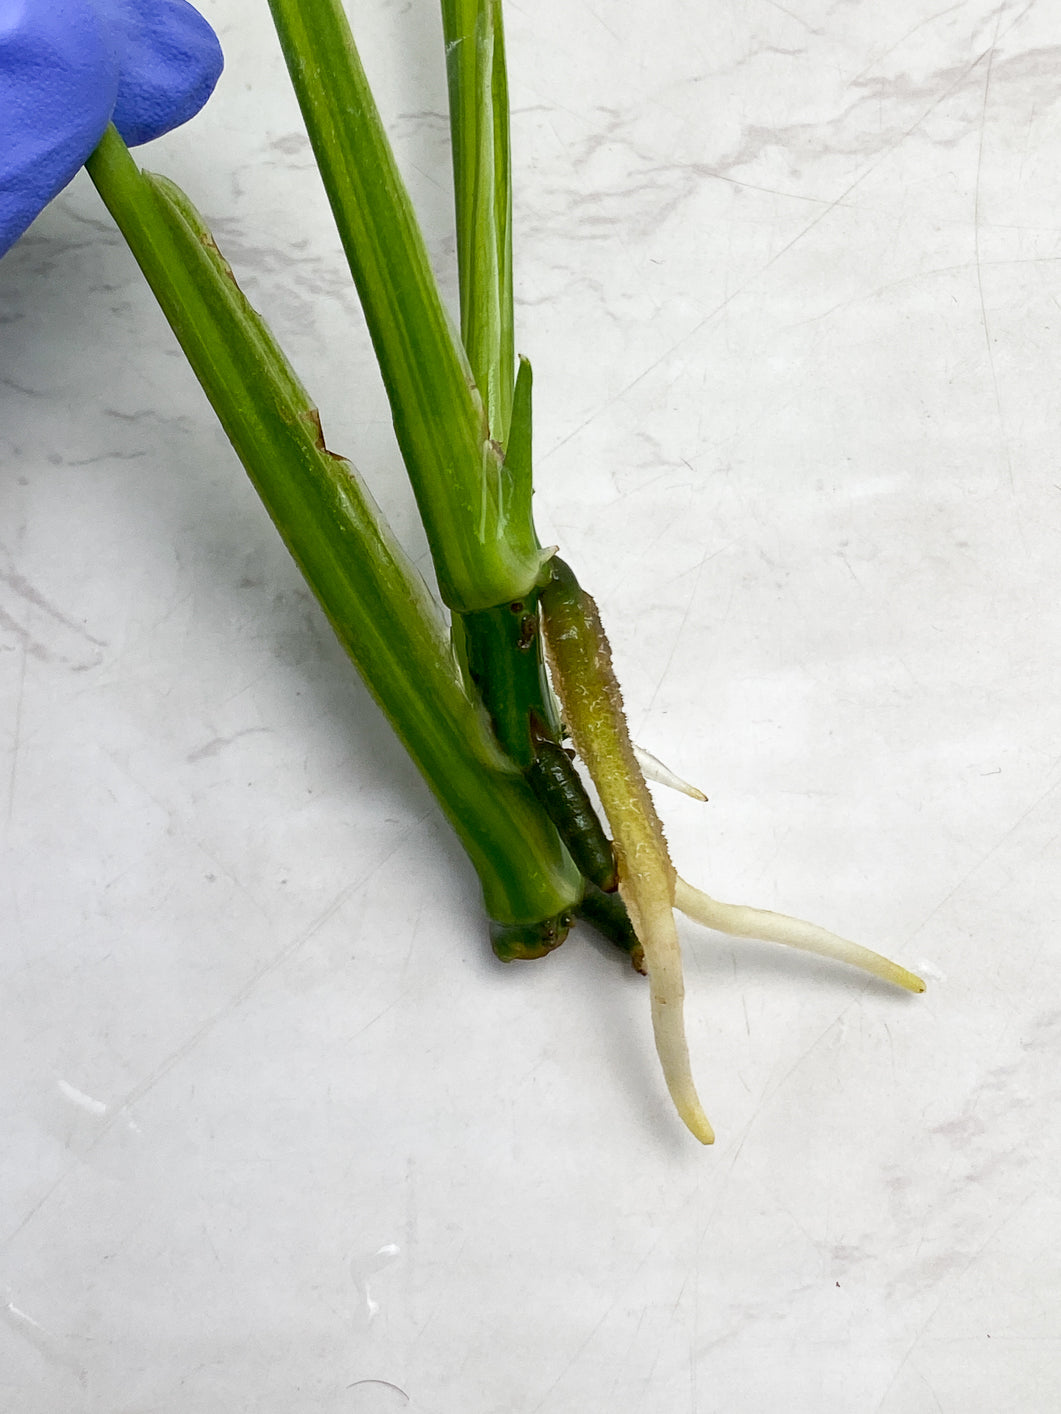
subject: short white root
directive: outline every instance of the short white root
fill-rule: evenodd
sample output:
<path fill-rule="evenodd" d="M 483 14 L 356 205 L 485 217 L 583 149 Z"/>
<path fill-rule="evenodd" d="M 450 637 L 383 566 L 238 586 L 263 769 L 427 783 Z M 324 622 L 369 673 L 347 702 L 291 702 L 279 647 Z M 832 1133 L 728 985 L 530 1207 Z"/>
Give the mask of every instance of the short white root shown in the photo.
<path fill-rule="evenodd" d="M 708 797 L 702 790 L 680 777 L 654 755 L 632 742 L 635 759 L 645 779 L 665 786 L 700 802 L 707 802 Z"/>

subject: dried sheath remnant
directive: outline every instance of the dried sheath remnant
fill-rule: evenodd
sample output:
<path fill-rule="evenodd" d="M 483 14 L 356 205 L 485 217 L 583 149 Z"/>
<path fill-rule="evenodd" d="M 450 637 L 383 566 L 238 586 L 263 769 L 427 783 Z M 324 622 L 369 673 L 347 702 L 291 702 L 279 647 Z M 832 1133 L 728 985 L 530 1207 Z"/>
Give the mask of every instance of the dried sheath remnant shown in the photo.
<path fill-rule="evenodd" d="M 596 786 L 613 834 L 619 873 L 619 889 L 643 947 L 650 984 L 655 1041 L 668 1088 L 679 1113 L 691 1132 L 705 1144 L 713 1142 L 713 1131 L 703 1111 L 692 1078 L 683 1018 L 684 988 L 679 944 L 673 914 L 674 871 L 657 814 L 631 745 L 609 648 L 593 599 L 583 591 L 566 563 L 554 558 L 552 578 L 541 594 L 547 652 L 554 682 L 570 735 Z"/>

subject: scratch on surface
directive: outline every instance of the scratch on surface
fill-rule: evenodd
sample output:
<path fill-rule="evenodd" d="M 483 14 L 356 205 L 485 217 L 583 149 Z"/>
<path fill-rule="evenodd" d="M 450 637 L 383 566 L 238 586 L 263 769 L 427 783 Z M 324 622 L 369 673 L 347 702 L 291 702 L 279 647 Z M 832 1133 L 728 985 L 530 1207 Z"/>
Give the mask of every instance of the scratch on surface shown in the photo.
<path fill-rule="evenodd" d="M 654 690 L 642 713 L 642 728 L 649 717 L 663 684 L 667 677 L 677 653 L 681 638 L 698 596 L 700 583 L 705 565 L 730 549 L 735 542 L 731 541 L 709 552 L 705 552 L 696 568 L 696 577 L 684 611 L 682 619 L 674 635 L 670 652 L 657 680 Z"/>
<path fill-rule="evenodd" d="M 12 738 L 10 767 L 8 779 L 7 824 L 11 824 L 13 817 L 17 783 L 18 764 L 21 746 L 22 732 L 22 713 L 25 690 L 27 649 L 24 643 L 20 667 L 20 675 L 15 708 Z"/>
<path fill-rule="evenodd" d="M 103 1119 L 89 1149 L 94 1149 L 119 1121 L 198 1046 L 229 1015 L 240 1007 L 263 980 L 277 970 L 317 934 L 351 896 L 357 892 L 403 845 L 411 833 L 423 823 L 429 812 L 425 812 L 410 824 L 395 840 L 389 849 L 365 869 L 362 874 L 341 889 L 309 924 L 256 969 L 242 986 L 151 1070 Z M 80 1160 L 62 1172 L 0 1242 L 0 1247 L 14 1240 L 42 1210 L 73 1173 L 81 1171 L 82 1164 Z"/>
<path fill-rule="evenodd" d="M 792 322 L 788 327 L 796 329 L 823 323 L 840 311 L 883 298 L 906 286 L 918 284 L 938 277 L 963 274 L 977 265 L 975 258 L 950 265 L 926 268 L 838 301 L 827 309 Z M 1039 266 L 1061 262 L 1061 256 L 1011 257 L 982 260 L 981 265 L 986 268 L 996 268 L 1026 265 Z M 996 223 L 980 222 L 981 226 L 990 226 L 994 229 L 1003 229 Z M 1045 295 L 1061 306 L 1047 288 Z"/>
<path fill-rule="evenodd" d="M 838 552 L 839 557 L 853 580 L 863 591 L 865 587 L 852 566 L 846 553 L 842 550 Z"/>
<path fill-rule="evenodd" d="M 588 11 L 602 28 L 615 40 L 622 45 L 625 41 L 625 36 L 614 29 L 606 21 L 596 8 L 592 5 L 587 5 Z"/>
<path fill-rule="evenodd" d="M 911 939 L 918 935 L 928 924 L 950 901 L 968 881 L 980 873 L 983 868 L 1005 845 L 1037 808 L 1061 787 L 1061 782 L 1055 782 L 1049 786 L 1027 806 L 997 840 L 955 883 L 944 896 L 926 915 L 918 926 L 910 934 Z"/>
<path fill-rule="evenodd" d="M 617 1275 L 610 1288 L 612 1296 L 598 1318 L 533 1407 L 527 1409 L 526 1414 L 540 1414 L 543 1409 L 554 1407 L 550 1399 L 567 1375 L 577 1364 L 601 1328 L 618 1307 L 628 1309 L 631 1301 L 626 1292 L 634 1291 L 633 1305 L 640 1308 L 637 1324 L 629 1344 L 629 1350 L 640 1349 L 643 1343 L 641 1330 L 647 1315 L 653 1315 L 653 1308 L 642 1300 L 645 1285 L 642 1275 L 661 1247 L 677 1251 L 672 1229 L 685 1221 L 685 1215 L 695 1211 L 698 1215 L 696 1240 L 689 1245 L 682 1285 L 683 1292 L 690 1277 L 697 1278 L 702 1268 L 701 1255 L 709 1234 L 715 1225 L 725 1194 L 721 1190 L 708 1207 L 703 1182 L 703 1171 L 699 1170 L 683 1192 L 674 1196 L 668 1221 L 661 1223 L 652 1239 L 621 1275 Z M 621 1376 L 617 1369 L 613 1392 L 620 1388 Z M 624 1393 L 628 1392 L 628 1383 L 621 1385 Z M 693 1287 L 698 1299 L 699 1285 Z"/>
<path fill-rule="evenodd" d="M 84 1388 L 87 1381 L 87 1372 L 73 1356 L 64 1349 L 59 1338 L 14 1303 L 10 1292 L 5 1291 L 0 1312 L 0 1319 L 32 1346 L 45 1361 L 54 1367 L 64 1368 L 74 1376 L 80 1386 Z"/>
<path fill-rule="evenodd" d="M 888 1397 L 941 1308 L 952 1285 L 966 1275 L 1000 1234 L 1023 1210 L 1033 1195 L 1031 1189 L 1020 1202 L 1010 1210 L 994 1225 L 961 1268 L 951 1273 L 946 1279 L 937 1301 L 923 1320 L 919 1322 L 916 1330 L 890 1381 L 884 1391 L 874 1414 L 882 1414 Z"/>
<path fill-rule="evenodd" d="M 937 20 L 962 9 L 964 5 L 964 0 L 958 0 L 957 4 L 952 4 L 917 22 L 912 26 L 896 41 L 876 57 L 850 81 L 852 86 L 857 84 L 878 65 L 903 45 L 911 37 Z"/>
<path fill-rule="evenodd" d="M 985 300 L 980 242 L 982 173 L 988 107 L 992 72 L 998 43 L 1005 0 L 1003 0 L 996 12 L 994 33 L 988 55 L 984 85 L 974 195 L 974 249 L 978 291 L 986 346 L 1001 440 L 1005 456 L 1007 472 L 1011 490 L 1015 487 L 1014 474 L 1001 399 L 999 383 L 992 345 L 991 328 Z"/>
<path fill-rule="evenodd" d="M 835 1014 L 820 1033 L 787 1068 L 780 1078 L 760 1095 L 752 1112 L 742 1127 L 730 1159 L 729 1167 L 732 1171 L 759 1117 L 796 1072 L 837 1026 L 842 1026 L 848 1014 L 857 1003 L 855 998 Z"/>
<path fill-rule="evenodd" d="M 618 1297 L 607 1305 L 591 1328 L 564 1364 L 560 1371 L 529 1414 L 537 1414 L 545 1408 L 551 1396 L 569 1372 L 578 1362 L 617 1304 Z"/>
<path fill-rule="evenodd" d="M 968 78 L 983 61 L 992 57 L 1000 35 L 999 28 L 1003 5 L 997 15 L 996 32 L 991 44 L 960 70 L 954 78 L 928 105 L 920 115 L 891 142 L 835 197 L 824 204 L 823 209 L 756 270 L 725 296 L 689 330 L 677 338 L 645 367 L 558 441 L 539 459 L 543 462 L 552 457 L 613 405 L 622 399 L 679 349 L 690 342 L 725 312 L 728 307 L 789 253 L 838 208 L 845 204 L 853 191 L 860 187 Z M 1030 5 L 1007 28 L 1006 34 L 1022 17 Z"/>
<path fill-rule="evenodd" d="M 766 0 L 770 6 L 790 19 L 799 25 L 808 33 L 814 35 L 821 33 L 821 31 L 814 28 L 811 24 L 796 13 L 778 2 L 780 0 Z"/>

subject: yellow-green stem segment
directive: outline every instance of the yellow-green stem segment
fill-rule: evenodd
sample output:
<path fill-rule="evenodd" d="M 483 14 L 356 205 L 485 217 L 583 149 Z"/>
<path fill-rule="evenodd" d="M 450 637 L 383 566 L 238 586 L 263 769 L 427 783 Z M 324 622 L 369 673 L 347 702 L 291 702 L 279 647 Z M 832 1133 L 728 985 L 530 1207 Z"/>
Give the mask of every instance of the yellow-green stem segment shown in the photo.
<path fill-rule="evenodd" d="M 679 1114 L 694 1136 L 707 1145 L 713 1141 L 713 1131 L 702 1108 L 691 1073 L 683 1016 L 684 988 L 680 948 L 673 913 L 674 872 L 657 815 L 633 751 L 607 641 L 594 603 L 566 564 L 554 558 L 551 578 L 541 596 L 549 661 L 568 731 L 594 782 L 613 833 L 619 873 L 619 889 L 642 947 L 650 985 L 654 1036 L 666 1083 Z"/>

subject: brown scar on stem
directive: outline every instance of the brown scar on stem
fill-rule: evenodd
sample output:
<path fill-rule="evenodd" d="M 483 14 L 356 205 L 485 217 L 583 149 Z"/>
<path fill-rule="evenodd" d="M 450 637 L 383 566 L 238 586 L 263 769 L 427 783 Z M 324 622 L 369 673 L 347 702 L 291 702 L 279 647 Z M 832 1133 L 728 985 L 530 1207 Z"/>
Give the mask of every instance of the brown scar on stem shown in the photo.
<path fill-rule="evenodd" d="M 221 267 L 223 274 L 231 281 L 242 297 L 243 293 L 239 286 L 231 266 L 219 248 L 211 232 L 203 226 L 197 233 L 201 245 L 208 250 Z"/>
<path fill-rule="evenodd" d="M 346 461 L 347 459 L 340 454 L 333 452 L 326 444 L 324 437 L 319 410 L 314 406 L 301 411 L 299 415 L 302 420 L 307 422 L 315 431 L 314 444 L 317 450 L 335 460 Z"/>

